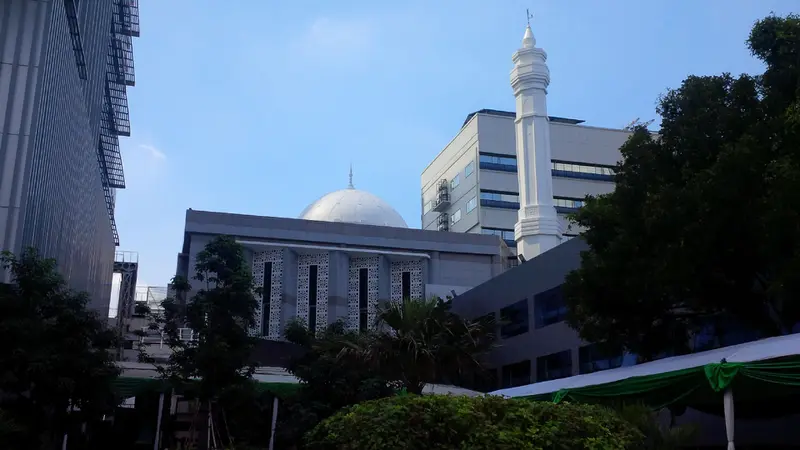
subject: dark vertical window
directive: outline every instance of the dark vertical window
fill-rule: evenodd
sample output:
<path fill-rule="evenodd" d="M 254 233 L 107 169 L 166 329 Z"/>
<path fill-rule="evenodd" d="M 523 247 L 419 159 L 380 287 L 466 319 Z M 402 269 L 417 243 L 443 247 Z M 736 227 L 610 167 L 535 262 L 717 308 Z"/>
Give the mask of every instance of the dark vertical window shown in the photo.
<path fill-rule="evenodd" d="M 620 352 L 610 352 L 597 344 L 590 344 L 579 348 L 579 373 L 584 374 L 626 366 L 634 365 L 636 361 L 634 356 L 630 355 L 625 355 Z"/>
<path fill-rule="evenodd" d="M 308 327 L 312 332 L 316 330 L 316 314 L 318 282 L 318 265 L 310 265 L 309 268 L 309 314 Z"/>
<path fill-rule="evenodd" d="M 570 349 L 561 352 L 555 353 L 537 358 L 537 377 L 536 381 L 539 382 L 556 379 L 568 377 L 572 375 L 572 362 Z"/>
<path fill-rule="evenodd" d="M 368 268 L 363 268 L 359 270 L 359 277 L 358 281 L 359 285 L 358 297 L 359 301 L 359 330 L 366 330 L 368 327 Z"/>
<path fill-rule="evenodd" d="M 529 332 L 529 323 L 528 300 L 524 299 L 520 301 L 501 309 L 500 314 L 500 320 L 501 328 L 500 333 L 502 338 L 505 339 L 525 333 Z"/>
<path fill-rule="evenodd" d="M 537 329 L 543 327 L 566 320 L 567 308 L 563 298 L 561 286 L 557 286 L 548 290 L 535 295 L 534 299 L 535 319 L 535 325 Z"/>
<path fill-rule="evenodd" d="M 502 384 L 502 388 L 508 388 L 530 384 L 531 380 L 531 360 L 526 360 L 517 363 L 506 365 L 501 368 Z"/>
<path fill-rule="evenodd" d="M 402 300 L 409 300 L 411 297 L 411 285 L 410 287 L 411 281 L 410 272 L 406 271 L 402 273 L 402 280 L 401 284 L 402 294 Z"/>
<path fill-rule="evenodd" d="M 272 262 L 266 262 L 264 266 L 264 277 L 262 297 L 262 336 L 269 336 L 270 314 L 271 299 L 272 277 Z"/>

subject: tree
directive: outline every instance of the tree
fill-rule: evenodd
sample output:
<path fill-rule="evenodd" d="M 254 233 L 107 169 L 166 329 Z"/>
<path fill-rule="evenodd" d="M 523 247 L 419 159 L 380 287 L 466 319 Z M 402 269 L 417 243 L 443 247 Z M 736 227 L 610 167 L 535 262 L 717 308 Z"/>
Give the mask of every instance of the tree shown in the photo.
<path fill-rule="evenodd" d="M 451 311 L 449 302 L 435 298 L 428 300 L 408 300 L 400 302 L 389 302 L 380 308 L 377 315 L 377 331 L 371 335 L 367 345 L 359 348 L 351 347 L 350 352 L 361 351 L 364 359 L 368 361 L 389 379 L 397 382 L 409 392 L 420 394 L 427 383 L 453 383 L 474 377 L 483 370 L 479 357 L 492 348 L 494 339 L 492 322 L 465 320 Z"/>
<path fill-rule="evenodd" d="M 699 428 L 695 422 L 682 425 L 673 425 L 671 416 L 669 421 L 665 420 L 667 417 L 643 404 L 624 404 L 618 406 L 616 410 L 620 417 L 635 427 L 642 435 L 644 439 L 640 448 L 648 450 L 673 450 L 689 446 L 697 436 Z M 661 410 L 665 413 L 673 414 L 668 410 Z"/>
<path fill-rule="evenodd" d="M 565 449 L 624 449 L 641 448 L 642 436 L 635 427 L 620 418 L 612 411 L 595 405 L 541 402 L 533 402 L 526 399 L 506 399 L 496 396 L 474 397 L 404 395 L 362 403 L 343 410 L 319 424 L 306 437 L 306 447 L 310 450 L 346 449 L 355 450 L 389 449 L 490 450 L 508 450 L 554 448 Z"/>
<path fill-rule="evenodd" d="M 690 337 L 711 324 L 720 335 L 735 328 L 752 330 L 764 337 L 788 333 L 800 320 L 800 164 L 800 101 L 800 17 L 792 15 L 782 18 L 771 16 L 756 23 L 747 42 L 752 53 L 767 65 L 763 76 L 689 76 L 678 89 L 668 91 L 660 100 L 658 112 L 663 120 L 657 137 L 639 125 L 621 149 L 622 157 L 615 174 L 616 190 L 610 194 L 587 199 L 586 204 L 572 219 L 588 230 L 583 234 L 590 249 L 582 255 L 580 268 L 567 276 L 564 293 L 569 307 L 568 321 L 586 341 L 604 341 L 609 348 L 630 350 L 646 360 L 663 353 L 689 352 Z"/>
<path fill-rule="evenodd" d="M 369 345 L 370 336 L 367 332 L 348 331 L 342 322 L 333 323 L 324 331 L 317 335 L 309 330 L 302 321 L 294 320 L 287 325 L 285 332 L 286 340 L 304 349 L 302 355 L 292 360 L 288 368 L 291 373 L 301 380 L 300 388 L 294 397 L 286 399 L 285 413 L 279 416 L 279 444 L 299 443 L 303 435 L 321 421 L 343 408 L 363 401 L 391 396 L 395 394 L 387 379 L 383 376 L 366 360 L 361 357 L 361 352 L 350 352 L 346 350 L 355 348 L 360 349 Z"/>
<path fill-rule="evenodd" d="M 57 271 L 55 260 L 41 258 L 34 249 L 28 249 L 19 256 L 6 252 L 0 258 L 3 267 L 13 275 L 13 284 L 0 286 L 0 408 L 0 434 L 7 437 L 13 434 L 13 439 L 3 439 L 4 448 L 19 448 L 30 449 L 59 447 L 67 425 L 68 409 L 74 409 L 73 415 L 81 422 L 89 422 L 116 406 L 111 384 L 119 372 L 112 359 L 112 351 L 116 346 L 116 334 L 106 326 L 106 321 L 87 308 L 88 294 L 70 291 Z"/>
<path fill-rule="evenodd" d="M 211 241 L 196 257 L 194 279 L 206 286 L 198 290 L 188 303 L 171 298 L 163 301 L 165 342 L 173 350 L 167 365 L 161 369 L 162 375 L 177 384 L 190 387 L 202 403 L 208 405 L 210 423 L 214 403 L 226 390 L 248 385 L 255 367 L 251 355 L 257 339 L 247 333 L 254 324 L 254 315 L 257 305 L 251 270 L 245 260 L 243 247 L 230 236 L 220 236 Z M 183 298 L 189 290 L 189 283 L 183 279 L 177 278 L 172 281 L 175 291 Z"/>

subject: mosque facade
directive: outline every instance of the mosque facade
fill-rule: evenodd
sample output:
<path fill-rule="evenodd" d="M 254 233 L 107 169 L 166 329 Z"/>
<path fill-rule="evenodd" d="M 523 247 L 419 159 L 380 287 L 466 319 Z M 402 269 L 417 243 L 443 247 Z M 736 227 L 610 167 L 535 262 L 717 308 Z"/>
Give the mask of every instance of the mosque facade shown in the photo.
<path fill-rule="evenodd" d="M 255 286 L 262 288 L 253 335 L 280 341 L 287 322 L 298 317 L 314 330 L 322 330 L 329 324 L 342 320 L 350 330 L 368 329 L 374 326 L 377 308 L 381 302 L 458 295 L 502 273 L 507 267 L 510 250 L 499 237 L 477 234 L 446 233 L 409 228 L 398 212 L 384 201 L 371 193 L 354 188 L 352 182 L 347 188 L 327 194 L 310 205 L 295 219 L 187 210 L 183 247 L 178 257 L 177 274 L 192 280 L 196 256 L 215 236 L 232 235 L 244 248 L 254 276 Z"/>

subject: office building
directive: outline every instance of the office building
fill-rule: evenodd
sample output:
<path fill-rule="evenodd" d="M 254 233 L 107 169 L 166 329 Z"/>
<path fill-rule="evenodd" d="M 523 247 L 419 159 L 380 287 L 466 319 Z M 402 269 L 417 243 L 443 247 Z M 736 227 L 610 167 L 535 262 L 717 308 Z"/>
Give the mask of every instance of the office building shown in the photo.
<path fill-rule="evenodd" d="M 550 78 L 544 50 L 537 47 L 529 26 L 521 48 L 514 54 L 511 80 L 517 108 L 512 112 L 485 109 L 469 114 L 457 135 L 434 159 L 423 172 L 421 179 L 422 229 L 469 233 L 493 234 L 502 237 L 516 253 L 518 245 L 528 246 L 528 259 L 576 235 L 581 231 L 566 221 L 566 215 L 580 207 L 586 195 L 604 194 L 613 190 L 613 168 L 620 158 L 619 148 L 631 134 L 623 129 L 612 129 L 588 126 L 580 120 L 547 115 L 546 91 Z"/>
<path fill-rule="evenodd" d="M 351 184 L 348 188 L 325 195 L 304 210 L 299 219 L 268 217 L 188 210 L 186 215 L 185 236 L 182 250 L 178 257 L 177 274 L 190 279 L 194 272 L 196 255 L 217 235 L 230 235 L 243 245 L 257 286 L 264 288 L 254 334 L 273 340 L 281 339 L 286 323 L 297 316 L 314 329 L 321 330 L 338 320 L 344 320 L 350 329 L 364 329 L 373 325 L 378 302 L 458 295 L 506 270 L 509 249 L 498 237 L 475 234 L 459 234 L 407 228 L 405 221 L 391 206 L 372 194 L 354 188 Z"/>
<path fill-rule="evenodd" d="M 104 314 L 108 308 L 115 250 L 119 240 L 114 219 L 115 190 L 126 187 L 119 147 L 119 136 L 130 136 L 126 88 L 134 84 L 132 37 L 139 35 L 138 0 L 5 0 L 0 3 L 0 249 L 18 252 L 27 247 L 36 247 L 42 256 L 55 258 L 62 273 L 72 288 L 90 293 L 93 307 Z M 0 273 L 0 281 L 8 281 L 8 273 Z"/>

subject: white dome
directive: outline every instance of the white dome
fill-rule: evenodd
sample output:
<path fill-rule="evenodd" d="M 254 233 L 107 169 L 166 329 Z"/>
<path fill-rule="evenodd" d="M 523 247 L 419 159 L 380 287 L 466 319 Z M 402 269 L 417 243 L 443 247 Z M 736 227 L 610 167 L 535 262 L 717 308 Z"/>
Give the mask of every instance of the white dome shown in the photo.
<path fill-rule="evenodd" d="M 368 192 L 351 188 L 347 188 L 327 194 L 310 205 L 300 214 L 300 219 L 320 221 L 353 223 L 403 228 L 408 228 L 407 224 L 397 211 L 380 198 Z"/>

